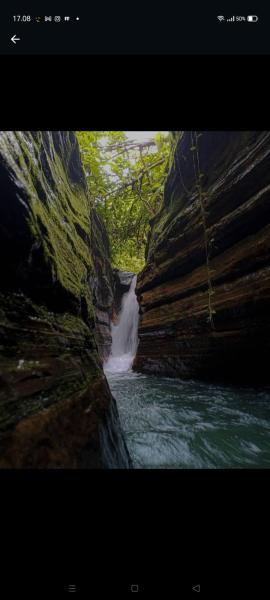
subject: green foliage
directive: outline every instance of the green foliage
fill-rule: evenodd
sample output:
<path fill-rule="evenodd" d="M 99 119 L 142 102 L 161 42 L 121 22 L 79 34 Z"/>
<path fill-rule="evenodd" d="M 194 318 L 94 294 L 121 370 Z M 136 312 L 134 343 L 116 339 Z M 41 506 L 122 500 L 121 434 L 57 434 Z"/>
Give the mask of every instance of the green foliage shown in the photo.
<path fill-rule="evenodd" d="M 32 132 L 2 132 L 0 143 L 0 150 L 13 177 L 17 181 L 20 188 L 26 192 L 27 198 L 28 225 L 37 243 L 42 244 L 42 253 L 51 272 L 51 279 L 56 282 L 70 295 L 74 296 L 79 304 L 84 299 L 87 309 L 88 318 L 93 319 L 93 310 L 91 296 L 87 282 L 91 266 L 89 262 L 89 250 L 87 240 L 90 230 L 89 202 L 84 190 L 81 186 L 71 187 L 64 165 L 63 159 L 57 152 L 54 144 L 52 132 L 36 132 L 35 136 Z M 66 135 L 65 140 L 67 154 L 72 150 L 73 142 Z M 47 168 L 50 173 L 50 178 L 46 176 L 46 171 L 41 168 L 41 157 L 45 157 Z M 54 193 L 54 186 L 57 182 L 57 194 Z"/>
<path fill-rule="evenodd" d="M 82 159 L 86 174 L 91 197 L 97 210 L 103 218 L 110 238 L 113 265 L 124 270 L 140 271 L 144 265 L 145 246 L 149 227 L 149 219 L 154 216 L 159 209 L 163 196 L 164 183 L 168 172 L 170 162 L 169 158 L 173 144 L 173 137 L 159 132 L 153 139 L 146 142 L 141 142 L 129 140 L 124 132 L 107 131 L 89 132 L 77 132 Z"/>

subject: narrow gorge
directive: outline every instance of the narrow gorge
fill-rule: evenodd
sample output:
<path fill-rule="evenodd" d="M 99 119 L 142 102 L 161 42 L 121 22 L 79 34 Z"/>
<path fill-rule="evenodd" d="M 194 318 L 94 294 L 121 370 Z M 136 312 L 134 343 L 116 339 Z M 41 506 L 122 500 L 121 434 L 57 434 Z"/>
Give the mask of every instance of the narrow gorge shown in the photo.
<path fill-rule="evenodd" d="M 165 136 L 136 143 L 127 141 L 123 132 L 100 132 L 0 132 L 0 242 L 1 252 L 0 305 L 1 360 L 0 371 L 0 468 L 20 468 L 266 468 L 270 466 L 270 382 L 268 364 L 270 345 L 270 132 L 210 132 L 172 132 L 169 147 Z"/>
<path fill-rule="evenodd" d="M 152 219 L 146 249 L 146 265 L 138 275 L 136 290 L 140 308 L 139 343 L 132 371 L 111 374 L 109 381 L 118 405 L 129 448 L 136 467 L 159 468 L 221 468 L 270 467 L 270 384 L 268 367 L 270 344 L 270 136 L 269 132 L 186 132 L 177 136 L 171 168 L 165 184 L 164 197 L 160 210 Z"/>

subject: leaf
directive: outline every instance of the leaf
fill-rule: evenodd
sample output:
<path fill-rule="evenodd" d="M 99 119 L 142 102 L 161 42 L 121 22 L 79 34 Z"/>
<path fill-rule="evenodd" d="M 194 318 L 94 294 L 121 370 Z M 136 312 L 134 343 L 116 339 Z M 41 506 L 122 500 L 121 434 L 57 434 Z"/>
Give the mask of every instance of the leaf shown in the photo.
<path fill-rule="evenodd" d="M 149 220 L 159 209 L 162 198 L 165 181 L 169 166 L 169 157 L 172 147 L 170 137 L 166 136 L 161 132 L 157 134 L 155 140 L 156 146 L 131 148 L 125 132 L 99 131 L 101 132 L 76 132 L 80 148 L 82 161 L 85 169 L 89 174 L 87 181 L 91 198 L 103 219 L 110 238 L 112 257 L 115 266 L 129 270 L 140 271 L 144 264 L 145 245 L 149 226 Z"/>

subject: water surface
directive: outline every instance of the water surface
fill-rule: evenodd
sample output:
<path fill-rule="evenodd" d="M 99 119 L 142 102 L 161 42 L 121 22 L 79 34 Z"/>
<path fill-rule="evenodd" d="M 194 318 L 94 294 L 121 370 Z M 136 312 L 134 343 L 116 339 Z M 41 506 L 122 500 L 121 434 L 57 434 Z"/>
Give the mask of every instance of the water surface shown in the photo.
<path fill-rule="evenodd" d="M 212 384 L 139 374 L 129 371 L 106 372 L 112 393 L 116 399 L 122 425 L 128 446 L 135 468 L 266 468 L 270 468 L 270 389 L 264 390 Z"/>
<path fill-rule="evenodd" d="M 111 324 L 112 340 L 111 354 L 105 368 L 111 390 L 117 402 L 123 429 L 125 433 L 128 446 L 135 468 L 246 468 L 250 467 L 263 468 L 270 467 L 270 390 L 259 390 L 177 379 L 160 377 L 135 373 L 131 369 L 138 342 L 138 305 L 135 293 L 136 277 L 134 277 L 129 290 L 123 297 L 117 324 Z"/>

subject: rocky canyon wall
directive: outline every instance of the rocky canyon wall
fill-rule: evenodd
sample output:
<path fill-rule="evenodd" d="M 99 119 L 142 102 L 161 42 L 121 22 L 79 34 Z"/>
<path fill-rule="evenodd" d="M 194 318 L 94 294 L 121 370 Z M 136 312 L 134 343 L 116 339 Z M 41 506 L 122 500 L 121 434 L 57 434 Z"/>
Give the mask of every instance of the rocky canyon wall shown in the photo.
<path fill-rule="evenodd" d="M 186 378 L 222 379 L 227 381 L 256 382 L 269 381 L 270 329 L 270 132 L 186 132 L 177 139 L 173 162 L 165 187 L 164 200 L 161 210 L 152 220 L 148 242 L 146 267 L 138 277 L 137 293 L 140 304 L 139 346 L 134 368 L 140 371 Z"/>
<path fill-rule="evenodd" d="M 118 269 L 114 269 L 113 273 L 114 281 L 114 311 L 117 315 L 121 308 L 122 299 L 124 294 L 128 293 L 133 278 L 135 274 L 132 272 L 125 271 L 121 271 Z"/>
<path fill-rule="evenodd" d="M 110 328 L 110 321 L 113 315 L 114 299 L 114 277 L 111 265 L 110 246 L 106 228 L 100 216 L 96 210 L 92 209 L 91 230 L 91 250 L 94 268 L 90 278 L 90 286 L 92 294 L 95 318 L 95 335 L 100 355 L 102 360 L 106 360 L 109 356 L 112 342 Z"/>
<path fill-rule="evenodd" d="M 0 349 L 0 467 L 52 468 L 59 467 L 111 468 L 132 466 L 120 427 L 117 410 L 104 375 L 95 337 L 95 314 L 93 306 L 93 283 L 97 274 L 97 230 L 103 235 L 102 225 L 91 208 L 77 141 L 74 132 L 0 132 Z M 106 278 L 107 259 L 103 257 L 103 264 L 99 267 Z M 97 294 L 98 299 L 105 284 L 101 283 Z"/>
<path fill-rule="evenodd" d="M 121 308 L 122 295 L 128 292 L 134 273 L 121 271 L 117 268 L 112 269 L 111 262 L 110 244 L 106 228 L 100 216 L 96 210 L 92 209 L 91 230 L 91 250 L 94 268 L 90 278 L 90 286 L 92 294 L 95 319 L 95 334 L 100 356 L 105 363 L 108 358 L 111 350 L 112 339 L 111 334 L 111 321 L 116 322 L 118 314 Z"/>

